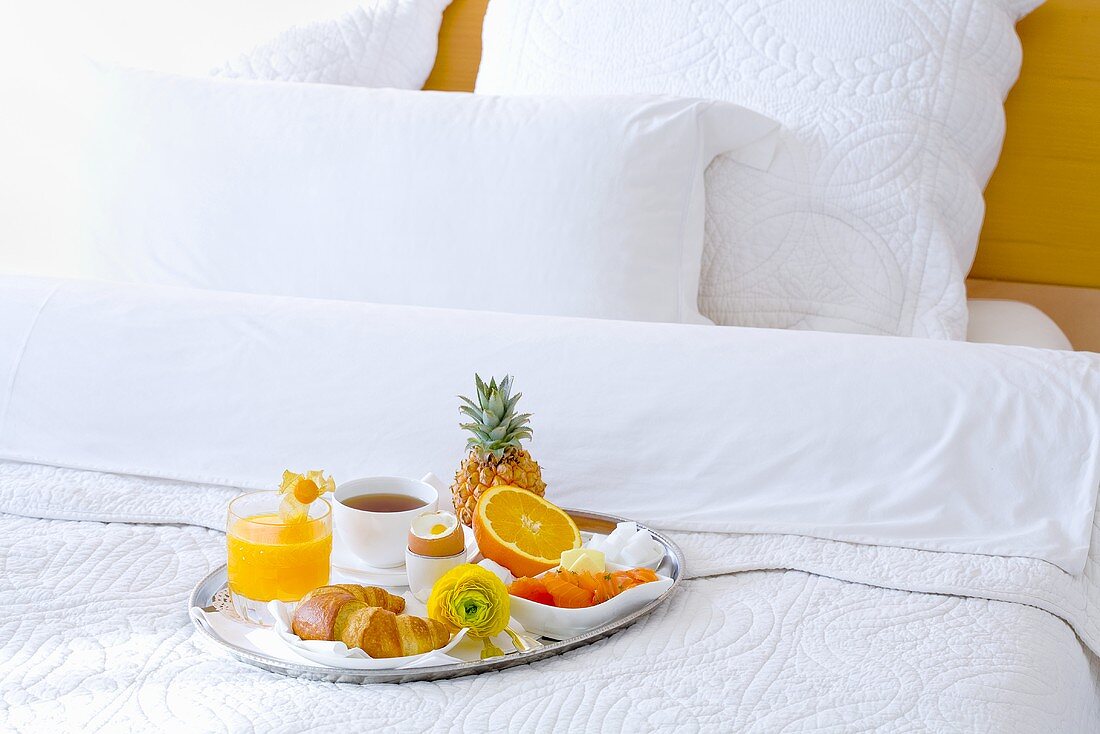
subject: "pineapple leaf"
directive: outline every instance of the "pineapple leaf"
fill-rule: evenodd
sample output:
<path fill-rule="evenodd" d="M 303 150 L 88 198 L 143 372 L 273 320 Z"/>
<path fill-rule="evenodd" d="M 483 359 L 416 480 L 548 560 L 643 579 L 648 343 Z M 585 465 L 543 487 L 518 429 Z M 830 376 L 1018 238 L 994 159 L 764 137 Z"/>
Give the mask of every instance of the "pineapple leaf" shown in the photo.
<path fill-rule="evenodd" d="M 475 407 L 471 407 L 467 405 L 460 406 L 460 411 L 476 421 L 481 421 L 482 415 L 480 411 Z"/>
<path fill-rule="evenodd" d="M 494 376 L 487 382 L 475 373 L 475 385 L 477 392 L 477 402 L 465 396 L 458 396 L 462 403 L 459 407 L 461 413 L 473 422 L 460 423 L 461 428 L 470 434 L 467 440 L 467 448 L 476 450 L 481 457 L 488 453 L 500 460 L 510 448 L 520 448 L 520 441 L 531 437 L 531 430 L 527 425 L 531 417 L 531 413 L 517 413 L 516 409 L 522 393 L 512 394 L 515 379 L 510 375 L 506 375 L 498 382 Z"/>
<path fill-rule="evenodd" d="M 483 411 L 480 420 L 481 424 L 486 428 L 491 429 L 500 424 L 495 415 L 488 411 Z"/>
<path fill-rule="evenodd" d="M 494 389 L 490 393 L 488 405 L 486 406 L 487 412 L 492 414 L 494 417 L 504 414 L 504 402 L 498 390 Z"/>
<path fill-rule="evenodd" d="M 468 431 L 474 435 L 474 437 L 485 443 L 490 443 L 492 440 L 488 433 L 482 430 L 481 427 L 476 424 L 460 424 L 461 428 Z"/>
<path fill-rule="evenodd" d="M 508 424 L 514 417 L 512 408 L 506 408 L 505 412 L 500 418 L 499 422 L 502 424 Z"/>

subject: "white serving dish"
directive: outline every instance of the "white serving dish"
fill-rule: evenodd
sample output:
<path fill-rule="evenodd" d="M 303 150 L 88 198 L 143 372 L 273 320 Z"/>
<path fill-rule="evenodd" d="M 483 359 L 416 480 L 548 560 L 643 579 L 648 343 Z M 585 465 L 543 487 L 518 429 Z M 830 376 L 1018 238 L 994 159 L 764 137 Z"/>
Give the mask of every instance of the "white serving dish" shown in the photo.
<path fill-rule="evenodd" d="M 359 648 L 349 648 L 341 641 L 303 640 L 291 630 L 293 610 L 296 605 L 273 601 L 268 606 L 275 620 L 274 630 L 279 639 L 294 652 L 312 662 L 331 667 L 359 670 L 382 670 L 415 667 L 419 665 L 441 665 L 463 661 L 447 654 L 465 638 L 468 629 L 464 628 L 454 635 L 448 644 L 436 650 L 417 655 L 389 658 L 373 658 Z"/>
<path fill-rule="evenodd" d="M 518 620 L 529 633 L 556 640 L 565 640 L 592 632 L 606 625 L 611 624 L 644 607 L 660 597 L 671 588 L 674 582 L 672 578 L 658 574 L 658 580 L 639 585 L 625 591 L 609 600 L 591 607 L 577 609 L 554 607 L 511 595 L 511 616 Z M 623 571 L 631 568 L 607 562 L 606 567 L 608 571 Z"/>

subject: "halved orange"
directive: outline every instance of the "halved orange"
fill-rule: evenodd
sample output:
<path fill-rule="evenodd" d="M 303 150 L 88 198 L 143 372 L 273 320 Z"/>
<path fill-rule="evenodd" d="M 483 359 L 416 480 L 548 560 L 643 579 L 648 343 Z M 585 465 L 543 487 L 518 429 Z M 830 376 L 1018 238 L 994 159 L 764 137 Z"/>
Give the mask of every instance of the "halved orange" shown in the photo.
<path fill-rule="evenodd" d="M 506 567 L 517 577 L 534 576 L 558 565 L 562 552 L 581 547 L 581 537 L 577 525 L 564 511 L 543 498 L 527 490 L 512 486 L 500 485 L 491 488 L 482 494 L 477 504 L 473 520 L 474 535 L 481 553 L 486 557 Z"/>

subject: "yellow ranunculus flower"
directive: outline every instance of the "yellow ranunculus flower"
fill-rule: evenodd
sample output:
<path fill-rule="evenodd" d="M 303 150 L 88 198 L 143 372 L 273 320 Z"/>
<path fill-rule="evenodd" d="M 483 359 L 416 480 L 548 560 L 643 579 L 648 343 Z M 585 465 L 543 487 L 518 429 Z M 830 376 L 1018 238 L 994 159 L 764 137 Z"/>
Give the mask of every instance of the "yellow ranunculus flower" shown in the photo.
<path fill-rule="evenodd" d="M 427 605 L 428 616 L 446 625 L 455 631 L 467 627 L 471 636 L 482 638 L 485 646 L 482 657 L 501 655 L 502 651 L 490 642 L 489 638 L 507 630 L 510 617 L 510 600 L 507 589 L 501 580 L 495 574 L 475 564 L 464 564 L 450 570 L 436 581 L 432 589 Z"/>

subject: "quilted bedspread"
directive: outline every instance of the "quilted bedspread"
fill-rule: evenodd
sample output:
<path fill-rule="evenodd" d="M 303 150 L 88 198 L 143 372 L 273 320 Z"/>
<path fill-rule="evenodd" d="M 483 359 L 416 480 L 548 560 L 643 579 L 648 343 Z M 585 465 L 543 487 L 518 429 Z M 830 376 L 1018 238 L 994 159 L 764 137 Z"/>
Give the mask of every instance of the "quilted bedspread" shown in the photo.
<path fill-rule="evenodd" d="M 626 631 L 595 645 L 534 665 L 451 681 L 363 687 L 286 679 L 218 656 L 194 634 L 185 607 L 192 585 L 224 560 L 223 504 L 235 489 L 11 463 L 0 465 L 0 684 L 0 728 L 27 731 L 104 731 L 156 728 L 163 731 L 441 730 L 700 731 L 907 731 L 1086 732 L 1100 728 L 1096 650 L 1100 629 L 1090 615 L 1100 601 L 1100 553 L 1094 548 L 1083 576 L 1070 576 L 1041 561 L 864 546 L 795 536 L 675 534 L 687 557 L 690 579 L 671 602 Z"/>

